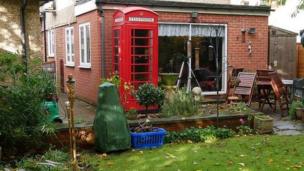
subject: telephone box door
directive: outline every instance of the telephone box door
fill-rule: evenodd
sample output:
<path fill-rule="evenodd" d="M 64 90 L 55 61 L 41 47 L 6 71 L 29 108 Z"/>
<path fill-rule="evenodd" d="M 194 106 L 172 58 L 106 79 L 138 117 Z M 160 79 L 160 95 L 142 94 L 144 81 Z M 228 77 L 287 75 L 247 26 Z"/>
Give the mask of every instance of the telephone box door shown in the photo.
<path fill-rule="evenodd" d="M 122 103 L 126 111 L 127 110 L 133 109 L 140 110 L 146 109 L 144 107 L 139 105 L 134 97 L 134 93 L 138 88 L 141 85 L 145 83 L 151 83 L 157 86 L 158 80 L 158 31 L 157 14 L 150 10 L 138 7 L 128 7 L 120 11 L 119 11 L 114 14 L 113 39 L 113 67 L 114 71 L 118 72 L 121 80 L 120 93 Z M 120 21 L 117 23 L 114 21 Z"/>

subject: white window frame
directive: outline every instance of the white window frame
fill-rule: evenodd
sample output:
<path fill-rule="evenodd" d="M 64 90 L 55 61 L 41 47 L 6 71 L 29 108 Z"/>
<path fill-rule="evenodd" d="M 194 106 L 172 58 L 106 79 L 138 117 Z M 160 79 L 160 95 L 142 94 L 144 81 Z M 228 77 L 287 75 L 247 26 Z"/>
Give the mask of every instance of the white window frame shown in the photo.
<path fill-rule="evenodd" d="M 55 55 L 55 34 L 54 30 L 48 30 L 47 33 L 47 49 L 48 57 L 54 57 Z"/>
<path fill-rule="evenodd" d="M 79 67 L 82 68 L 91 68 L 91 60 L 92 61 L 91 54 L 91 38 L 90 23 L 84 23 L 79 25 L 79 57 L 80 63 Z M 84 28 L 84 57 L 84 61 L 82 61 L 82 56 L 81 49 L 82 51 L 81 40 L 81 28 Z M 88 26 L 89 32 L 89 47 L 86 46 L 88 46 L 87 37 L 88 36 L 87 33 L 86 26 Z M 89 57 L 88 54 L 88 49 L 89 51 Z M 90 61 L 88 61 L 88 57 L 90 60 Z"/>
<path fill-rule="evenodd" d="M 66 58 L 66 66 L 75 66 L 75 62 L 74 62 L 75 60 L 74 55 L 75 57 L 74 50 L 74 28 L 72 27 L 69 27 L 65 28 L 65 42 Z M 69 49 L 70 51 L 67 50 Z M 67 48 L 68 47 L 70 48 Z"/>
<path fill-rule="evenodd" d="M 227 63 L 228 63 L 227 54 L 227 41 L 228 37 L 227 32 L 227 24 L 223 24 L 207 23 L 190 23 L 166 22 L 159 22 L 159 24 L 167 24 L 188 25 L 190 29 L 189 30 L 189 38 L 191 41 L 191 26 L 194 25 L 198 25 L 217 26 L 223 26 L 224 28 L 225 33 L 223 38 L 222 51 L 222 56 L 223 54 L 222 61 L 222 88 L 219 92 L 219 94 L 226 94 L 227 90 L 228 68 Z M 215 91 L 206 91 L 202 92 L 202 95 L 215 95 L 218 93 Z"/>

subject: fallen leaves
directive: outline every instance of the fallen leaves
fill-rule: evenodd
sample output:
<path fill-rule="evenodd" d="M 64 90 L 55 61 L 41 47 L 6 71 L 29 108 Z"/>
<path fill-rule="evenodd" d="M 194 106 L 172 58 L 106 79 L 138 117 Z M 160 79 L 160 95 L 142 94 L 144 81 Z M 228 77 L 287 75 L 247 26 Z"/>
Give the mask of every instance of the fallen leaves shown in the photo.
<path fill-rule="evenodd" d="M 171 158 L 175 159 L 177 157 L 173 155 L 174 154 L 166 153 L 166 158 Z"/>
<path fill-rule="evenodd" d="M 245 167 L 245 163 L 239 163 L 237 164 L 243 167 Z"/>

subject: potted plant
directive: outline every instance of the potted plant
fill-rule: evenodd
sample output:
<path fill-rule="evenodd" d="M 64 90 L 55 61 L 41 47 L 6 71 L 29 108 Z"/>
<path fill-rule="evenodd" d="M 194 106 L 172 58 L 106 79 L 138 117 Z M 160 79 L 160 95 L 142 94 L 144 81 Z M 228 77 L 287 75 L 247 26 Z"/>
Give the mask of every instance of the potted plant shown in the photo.
<path fill-rule="evenodd" d="M 303 106 L 296 108 L 296 115 L 297 119 L 304 121 L 304 106 Z"/>
<path fill-rule="evenodd" d="M 273 132 L 273 118 L 267 115 L 259 115 L 254 117 L 254 130 L 258 133 L 260 134 L 271 133 Z"/>
<path fill-rule="evenodd" d="M 147 119 L 143 121 L 139 121 L 139 126 L 135 127 L 136 128 L 131 129 L 131 145 L 132 147 L 137 149 L 154 148 L 162 146 L 164 141 L 164 138 L 166 134 L 166 130 L 162 128 L 152 127 L 152 125 L 150 123 L 149 119 Z"/>
<path fill-rule="evenodd" d="M 175 86 L 178 79 L 179 73 L 178 73 L 180 68 L 179 67 L 182 62 L 187 59 L 185 55 L 180 53 L 174 53 L 170 58 L 169 62 L 166 63 L 165 67 L 160 69 L 161 71 L 159 74 L 161 83 L 164 87 L 169 88 Z"/>
<path fill-rule="evenodd" d="M 293 101 L 289 110 L 289 112 L 288 112 L 291 119 L 302 119 L 302 115 L 304 106 L 303 102 L 296 100 L 294 101 Z"/>
<path fill-rule="evenodd" d="M 148 112 L 148 108 L 151 106 L 156 105 L 161 106 L 163 103 L 165 95 L 163 90 L 157 87 L 150 83 L 146 83 L 139 86 L 139 87 L 135 94 L 137 100 L 139 104 L 145 106 L 146 113 Z"/>

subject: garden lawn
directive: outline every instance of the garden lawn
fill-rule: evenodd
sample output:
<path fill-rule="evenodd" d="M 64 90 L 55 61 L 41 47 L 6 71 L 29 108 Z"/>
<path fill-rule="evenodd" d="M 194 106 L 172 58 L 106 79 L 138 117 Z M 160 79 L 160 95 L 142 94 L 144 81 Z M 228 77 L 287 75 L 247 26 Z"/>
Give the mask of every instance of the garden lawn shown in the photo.
<path fill-rule="evenodd" d="M 89 152 L 83 152 L 82 157 L 83 160 L 91 165 L 93 170 L 97 170 L 112 171 L 110 170 L 125 171 L 129 170 L 132 171 L 145 171 L 143 170 L 152 171 L 196 171 L 200 170 L 205 171 L 209 170 L 213 171 L 232 170 L 240 170 L 249 171 L 254 170 L 258 171 L 299 170 L 304 170 L 304 136 L 245 136 L 219 140 L 215 142 L 205 143 L 170 144 L 166 145 L 161 148 L 150 150 L 134 150 L 126 152 L 109 154 L 109 155 L 96 154 Z"/>

